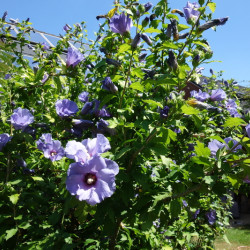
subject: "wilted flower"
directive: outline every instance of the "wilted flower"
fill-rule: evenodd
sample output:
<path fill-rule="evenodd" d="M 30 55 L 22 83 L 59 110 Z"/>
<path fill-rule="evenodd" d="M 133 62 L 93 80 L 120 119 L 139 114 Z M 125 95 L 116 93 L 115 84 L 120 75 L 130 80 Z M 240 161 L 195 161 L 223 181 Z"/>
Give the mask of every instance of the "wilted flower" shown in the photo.
<path fill-rule="evenodd" d="M 58 100 L 55 104 L 56 109 L 56 113 L 61 117 L 67 117 L 75 115 L 78 111 L 78 108 L 76 103 L 72 101 L 67 99 L 62 99 L 64 100 Z"/>
<path fill-rule="evenodd" d="M 102 119 L 100 119 L 96 124 L 98 130 L 102 132 L 106 132 L 104 131 L 109 130 L 108 125 L 109 127 L 109 122 L 106 121 Z"/>
<path fill-rule="evenodd" d="M 82 102 L 87 102 L 88 100 L 89 92 L 84 91 L 84 92 L 81 93 L 78 97 L 78 99 Z"/>
<path fill-rule="evenodd" d="M 80 119 L 73 119 L 72 122 L 75 127 L 83 129 L 87 129 L 91 127 L 93 127 L 94 123 L 92 121 Z"/>
<path fill-rule="evenodd" d="M 168 116 L 169 111 L 169 107 L 167 106 L 165 106 L 160 112 L 160 116 L 162 119 L 166 119 Z"/>
<path fill-rule="evenodd" d="M 96 155 L 88 161 L 83 165 L 79 163 L 74 163 L 70 165 L 67 173 L 66 186 L 67 190 L 73 195 L 77 195 L 75 197 L 81 201 L 85 200 L 88 204 L 93 205 L 101 202 L 107 197 L 112 196 L 115 190 L 115 176 L 118 174 L 119 170 L 117 163 L 111 160 L 103 158 L 98 155 Z"/>
<path fill-rule="evenodd" d="M 2 21 L 5 21 L 6 17 L 7 17 L 8 13 L 9 12 L 5 11 L 2 17 Z"/>
<path fill-rule="evenodd" d="M 115 86 L 110 77 L 105 77 L 105 79 L 101 82 L 103 83 L 102 86 L 103 89 L 110 91 L 114 93 L 118 91 L 118 88 Z"/>
<path fill-rule="evenodd" d="M 141 37 L 149 46 L 152 45 L 152 41 L 151 40 L 148 36 L 147 34 L 143 33 L 142 32 Z"/>
<path fill-rule="evenodd" d="M 111 116 L 109 112 L 106 108 L 106 105 L 105 105 L 100 109 L 99 107 L 101 102 L 98 100 L 93 101 L 95 102 L 95 107 L 93 111 L 92 112 L 98 117 L 109 117 Z"/>
<path fill-rule="evenodd" d="M 200 13 L 197 9 L 199 8 L 199 4 L 195 2 L 193 3 L 191 3 L 188 1 L 186 6 L 183 8 L 185 17 L 188 23 L 195 23 L 197 20 L 200 14 Z"/>
<path fill-rule="evenodd" d="M 106 60 L 107 64 L 112 65 L 114 65 L 116 67 L 120 67 L 121 66 L 121 62 L 118 61 L 110 58 L 106 58 Z"/>
<path fill-rule="evenodd" d="M 2 133 L 4 134 L 0 134 L 0 152 L 4 146 L 10 141 L 12 137 L 8 134 L 6 133 Z"/>
<path fill-rule="evenodd" d="M 149 3 L 144 4 L 145 12 L 149 11 L 151 9 L 153 5 L 151 2 L 147 2 Z"/>
<path fill-rule="evenodd" d="M 148 53 L 144 53 L 140 54 L 138 58 L 140 62 L 144 60 L 146 58 L 147 54 Z"/>
<path fill-rule="evenodd" d="M 172 13 L 176 13 L 180 15 L 182 17 L 184 17 L 185 16 L 183 12 L 181 10 L 177 9 L 174 9 L 170 12 Z"/>
<path fill-rule="evenodd" d="M 51 143 L 45 144 L 47 145 L 43 148 L 44 156 L 52 161 L 56 161 L 61 159 L 65 155 L 63 147 L 61 146 L 61 142 L 57 140 L 53 140 Z"/>
<path fill-rule="evenodd" d="M 175 55 L 172 50 L 169 50 L 168 55 L 169 53 L 169 57 L 167 61 L 167 62 L 170 68 L 175 71 L 175 69 L 176 71 L 178 67 L 178 63 L 176 58 Z"/>
<path fill-rule="evenodd" d="M 198 214 L 200 213 L 200 209 L 197 209 L 193 215 L 193 219 L 197 219 Z"/>
<path fill-rule="evenodd" d="M 202 32 L 212 27 L 217 26 L 223 25 L 227 22 L 229 18 L 227 17 L 225 18 L 214 19 L 210 21 L 209 21 L 202 25 L 198 27 L 198 29 L 201 33 Z"/>
<path fill-rule="evenodd" d="M 192 98 L 193 97 L 197 99 L 197 100 L 203 102 L 209 98 L 209 94 L 205 92 L 202 92 L 199 88 L 199 92 L 198 92 L 194 90 L 190 92 Z"/>
<path fill-rule="evenodd" d="M 248 176 L 246 176 L 243 180 L 244 183 L 246 183 L 250 184 L 250 180 Z"/>
<path fill-rule="evenodd" d="M 29 125 L 34 122 L 34 117 L 30 112 L 28 109 L 23 109 L 20 107 L 16 109 L 15 109 L 13 114 L 11 116 L 11 123 L 14 127 L 16 129 L 22 129 L 22 130 Z"/>
<path fill-rule="evenodd" d="M 73 47 L 69 47 L 67 52 L 67 56 L 66 63 L 67 67 L 71 66 L 74 67 L 81 62 L 84 58 L 83 54 L 77 49 Z"/>
<path fill-rule="evenodd" d="M 127 14 L 127 16 L 123 13 L 121 14 L 116 14 L 110 19 L 110 23 L 109 24 L 112 31 L 112 32 L 121 34 L 122 35 L 126 32 L 130 31 L 130 30 L 133 25 L 132 21 L 129 17 Z"/>
<path fill-rule="evenodd" d="M 227 96 L 225 92 L 223 91 L 225 90 L 219 89 L 215 89 L 217 90 L 212 90 L 212 95 L 211 93 L 210 99 L 213 101 L 220 101 L 224 100 Z"/>
<path fill-rule="evenodd" d="M 213 225 L 215 223 L 216 219 L 216 211 L 211 209 L 210 211 L 206 213 L 206 216 L 210 225 Z"/>
<path fill-rule="evenodd" d="M 178 24 L 176 19 L 170 19 L 172 28 L 172 32 L 173 34 L 174 40 L 178 40 L 179 39 Z"/>

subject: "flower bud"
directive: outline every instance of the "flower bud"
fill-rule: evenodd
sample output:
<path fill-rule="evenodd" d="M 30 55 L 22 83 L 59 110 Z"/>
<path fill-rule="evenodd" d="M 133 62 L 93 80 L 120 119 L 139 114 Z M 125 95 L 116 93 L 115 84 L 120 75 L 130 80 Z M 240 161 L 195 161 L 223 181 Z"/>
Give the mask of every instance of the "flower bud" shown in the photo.
<path fill-rule="evenodd" d="M 148 25 L 149 21 L 149 17 L 145 17 L 145 18 L 142 22 L 142 27 L 146 27 Z"/>
<path fill-rule="evenodd" d="M 8 13 L 9 12 L 5 11 L 2 17 L 2 21 L 5 21 L 6 17 L 7 17 Z"/>
<path fill-rule="evenodd" d="M 149 2 L 144 5 L 145 11 L 146 12 L 147 12 L 152 8 L 153 4 Z"/>
<path fill-rule="evenodd" d="M 185 32 L 187 33 L 179 34 L 179 39 L 185 39 L 189 34 L 189 32 Z"/>
<path fill-rule="evenodd" d="M 175 69 L 176 71 L 178 67 L 178 63 L 176 58 L 175 55 L 172 50 L 169 50 L 168 55 L 169 53 L 169 57 L 167 61 L 167 62 L 170 68 L 175 71 Z"/>
<path fill-rule="evenodd" d="M 93 107 L 93 103 L 91 102 L 86 102 L 83 107 L 80 113 L 81 115 L 85 115 L 89 113 Z"/>
<path fill-rule="evenodd" d="M 225 18 L 214 19 L 210 21 L 209 21 L 202 25 L 198 27 L 198 31 L 201 32 L 202 32 L 212 27 L 217 26 L 223 25 L 227 22 L 229 18 L 227 17 Z"/>
<path fill-rule="evenodd" d="M 182 17 L 184 17 L 184 13 L 180 10 L 178 9 L 174 9 L 170 12 L 172 13 L 176 13 L 180 15 Z"/>
<path fill-rule="evenodd" d="M 172 31 L 174 39 L 174 40 L 178 40 L 179 38 L 179 34 L 178 30 L 177 21 L 176 19 L 171 19 L 170 22 L 171 20 L 172 27 Z"/>
<path fill-rule="evenodd" d="M 143 61 L 146 57 L 147 55 L 147 53 L 142 53 L 144 54 L 140 54 L 138 58 L 139 58 L 139 61 Z"/>

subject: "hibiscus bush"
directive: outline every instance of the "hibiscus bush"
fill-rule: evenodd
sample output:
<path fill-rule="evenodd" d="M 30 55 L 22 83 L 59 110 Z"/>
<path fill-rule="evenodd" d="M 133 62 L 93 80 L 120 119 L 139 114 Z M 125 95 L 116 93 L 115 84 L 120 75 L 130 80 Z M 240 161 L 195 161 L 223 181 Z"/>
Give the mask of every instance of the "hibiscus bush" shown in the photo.
<path fill-rule="evenodd" d="M 33 43 L 28 39 L 33 30 L 28 19 L 22 22 L 7 18 L 6 12 L 1 19 L 0 92 L 1 100 L 0 149 L 0 209 L 0 245 L 4 249 L 212 249 L 215 237 L 224 232 L 225 227 L 229 225 L 230 209 L 232 202 L 231 191 L 236 192 L 244 182 L 249 182 L 250 166 L 250 115 L 242 112 L 237 95 L 237 87 L 234 81 L 218 81 L 215 73 L 211 70 L 211 77 L 203 77 L 201 65 L 209 63 L 213 53 L 205 37 L 207 28 L 222 29 L 228 18 L 212 18 L 217 4 L 209 0 L 186 4 L 182 10 L 170 9 L 166 0 L 161 0 L 154 6 L 150 3 L 141 3 L 137 0 L 115 1 L 113 8 L 105 15 L 96 16 L 101 25 L 94 41 L 88 39 L 85 23 L 64 26 L 64 35 L 54 48 L 46 44 Z M 28 49 L 34 53 L 32 59 L 25 57 L 24 52 Z M 14 26 L 19 32 L 13 39 L 12 32 Z"/>

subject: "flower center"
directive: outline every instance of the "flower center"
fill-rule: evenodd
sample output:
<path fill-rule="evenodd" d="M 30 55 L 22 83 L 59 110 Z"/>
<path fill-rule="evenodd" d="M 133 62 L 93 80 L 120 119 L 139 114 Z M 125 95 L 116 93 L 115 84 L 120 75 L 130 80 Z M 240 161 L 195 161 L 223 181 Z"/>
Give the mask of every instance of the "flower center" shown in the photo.
<path fill-rule="evenodd" d="M 97 179 L 96 175 L 91 173 L 87 173 L 85 176 L 84 182 L 88 185 L 94 185 L 96 183 Z"/>
<path fill-rule="evenodd" d="M 54 150 L 53 149 L 50 153 L 51 156 L 53 156 L 57 155 L 57 152 Z"/>

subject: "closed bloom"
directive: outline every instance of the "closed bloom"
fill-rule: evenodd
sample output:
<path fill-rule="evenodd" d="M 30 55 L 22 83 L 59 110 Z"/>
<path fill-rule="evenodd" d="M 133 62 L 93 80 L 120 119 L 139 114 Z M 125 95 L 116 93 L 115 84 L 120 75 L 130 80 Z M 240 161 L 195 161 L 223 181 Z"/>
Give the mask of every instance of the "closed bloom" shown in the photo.
<path fill-rule="evenodd" d="M 210 211 L 206 213 L 206 216 L 210 225 L 213 225 L 216 221 L 216 211 L 211 209 Z"/>
<path fill-rule="evenodd" d="M 129 16 L 123 13 L 121 14 L 116 14 L 110 19 L 110 23 L 109 24 L 112 31 L 112 32 L 121 34 L 122 36 L 125 32 L 129 32 L 131 28 L 133 25 L 132 21 L 129 17 Z"/>
<path fill-rule="evenodd" d="M 211 93 L 210 99 L 213 101 L 220 101 L 224 100 L 227 96 L 225 92 L 223 91 L 225 90 L 219 89 L 215 89 L 217 90 L 212 90 L 212 95 Z"/>
<path fill-rule="evenodd" d="M 112 196 L 115 190 L 115 176 L 118 174 L 119 170 L 117 163 L 111 160 L 103 158 L 98 155 L 96 155 L 88 161 L 83 165 L 79 163 L 74 163 L 70 165 L 67 173 L 66 186 L 67 190 L 73 195 L 77 195 L 75 197 L 81 201 L 85 200 L 88 204 L 93 205 L 99 203 L 108 197 Z"/>
<path fill-rule="evenodd" d="M 219 26 L 223 25 L 227 22 L 229 18 L 227 17 L 225 18 L 214 19 L 210 21 L 209 21 L 202 25 L 198 27 L 198 29 L 201 33 L 202 32 L 210 28 L 215 26 Z"/>
<path fill-rule="evenodd" d="M 92 127 L 94 124 L 93 122 L 89 120 L 79 119 L 73 119 L 72 122 L 74 126 L 78 128 L 85 129 Z"/>
<path fill-rule="evenodd" d="M 118 88 L 115 86 L 110 77 L 104 77 L 106 78 L 102 81 L 103 85 L 102 83 L 102 88 L 109 91 L 114 93 L 118 91 Z"/>
<path fill-rule="evenodd" d="M 68 49 L 66 63 L 67 67 L 71 66 L 74 67 L 81 62 L 84 58 L 83 54 L 77 49 L 73 47 L 69 47 Z"/>
<path fill-rule="evenodd" d="M 197 9 L 199 8 L 199 4 L 195 2 L 193 3 L 191 3 L 188 1 L 186 6 L 183 8 L 185 17 L 188 23 L 192 22 L 192 23 L 196 22 L 200 14 L 200 13 Z"/>
<path fill-rule="evenodd" d="M 95 104 L 95 107 L 93 111 L 91 112 L 93 112 L 95 116 L 100 117 L 109 117 L 111 116 L 109 112 L 106 108 L 106 105 L 105 105 L 100 109 L 99 107 L 101 102 L 98 100 L 94 100 Z"/>
<path fill-rule="evenodd" d="M 152 41 L 151 40 L 148 36 L 147 34 L 143 33 L 142 32 L 141 37 L 149 46 L 152 45 Z"/>
<path fill-rule="evenodd" d="M 198 92 L 194 90 L 190 92 L 192 98 L 193 97 L 197 99 L 197 100 L 203 102 L 209 98 L 209 94 L 205 92 L 202 92 L 199 88 L 199 92 Z"/>
<path fill-rule="evenodd" d="M 90 113 L 93 107 L 93 103 L 91 102 L 86 102 L 83 107 L 80 113 L 82 114 L 80 115 L 85 115 Z"/>
<path fill-rule="evenodd" d="M 52 143 L 46 144 L 47 145 L 43 148 L 44 156 L 52 161 L 56 161 L 61 159 L 65 155 L 63 147 L 61 146 L 61 142 L 57 140 L 53 140 Z"/>
<path fill-rule="evenodd" d="M 250 125 L 249 123 L 246 127 L 246 131 L 249 138 L 250 138 Z"/>
<path fill-rule="evenodd" d="M 71 28 L 67 23 L 63 28 L 65 32 L 68 32 Z"/>
<path fill-rule="evenodd" d="M 46 73 L 44 73 L 43 79 L 40 81 L 43 83 L 45 83 L 49 77 L 50 76 Z"/>
<path fill-rule="evenodd" d="M 84 91 L 84 92 L 81 93 L 78 97 L 78 99 L 82 102 L 87 102 L 88 100 L 89 92 Z"/>
<path fill-rule="evenodd" d="M 0 134 L 0 151 L 2 151 L 2 148 L 10 141 L 12 137 L 8 134 L 6 133 L 2 133 L 4 134 Z"/>
<path fill-rule="evenodd" d="M 144 4 L 145 12 L 149 11 L 151 9 L 153 5 L 151 2 L 147 2 L 149 3 Z"/>
<path fill-rule="evenodd" d="M 20 107 L 16 109 L 15 109 L 13 114 L 11 116 L 11 123 L 14 127 L 16 129 L 24 129 L 29 125 L 34 122 L 34 117 L 28 109 L 23 109 Z"/>
<path fill-rule="evenodd" d="M 62 99 L 64 100 L 58 100 L 55 105 L 56 109 L 56 113 L 61 117 L 67 117 L 75 115 L 78 111 L 78 108 L 76 103 L 72 101 L 67 99 Z"/>
<path fill-rule="evenodd" d="M 138 44 L 139 46 L 141 36 L 140 33 L 137 33 L 134 38 L 131 44 L 131 46 L 133 49 L 137 48 Z"/>
<path fill-rule="evenodd" d="M 121 66 L 121 62 L 118 61 L 110 58 L 106 58 L 106 63 L 110 65 L 115 65 L 113 66 L 117 67 Z"/>

